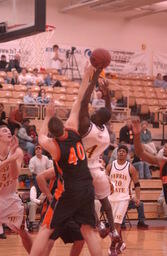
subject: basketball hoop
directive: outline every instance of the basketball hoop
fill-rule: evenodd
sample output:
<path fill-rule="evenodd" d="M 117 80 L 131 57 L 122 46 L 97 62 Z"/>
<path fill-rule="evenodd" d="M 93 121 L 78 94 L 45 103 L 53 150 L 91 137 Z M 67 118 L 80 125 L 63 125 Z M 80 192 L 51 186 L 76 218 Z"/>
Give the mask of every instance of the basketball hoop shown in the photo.
<path fill-rule="evenodd" d="M 56 30 L 56 27 L 52 25 L 47 25 L 46 24 L 45 29 L 46 32 L 50 32 L 54 30 L 55 28 Z"/>

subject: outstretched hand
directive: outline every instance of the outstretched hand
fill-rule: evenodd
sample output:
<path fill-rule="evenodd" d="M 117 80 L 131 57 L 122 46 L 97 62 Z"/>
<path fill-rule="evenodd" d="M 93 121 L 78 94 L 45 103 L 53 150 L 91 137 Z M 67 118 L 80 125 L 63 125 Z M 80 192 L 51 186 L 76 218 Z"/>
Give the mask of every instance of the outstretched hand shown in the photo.
<path fill-rule="evenodd" d="M 140 121 L 139 117 L 133 117 L 132 122 L 132 127 L 134 135 L 136 134 L 136 135 L 141 133 L 141 130 Z"/>
<path fill-rule="evenodd" d="M 109 87 L 109 83 L 108 80 L 101 78 L 100 78 L 98 82 L 99 82 L 99 90 L 102 92 L 103 96 L 104 97 L 110 93 Z"/>

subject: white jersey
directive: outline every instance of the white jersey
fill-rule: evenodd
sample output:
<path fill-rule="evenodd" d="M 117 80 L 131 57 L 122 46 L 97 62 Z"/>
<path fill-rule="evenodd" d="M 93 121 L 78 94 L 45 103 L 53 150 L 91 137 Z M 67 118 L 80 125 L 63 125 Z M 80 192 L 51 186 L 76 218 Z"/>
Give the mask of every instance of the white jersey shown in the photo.
<path fill-rule="evenodd" d="M 11 176 L 10 166 L 8 163 L 8 165 L 2 168 L 0 168 L 0 197 L 3 197 L 10 194 L 16 193 L 17 183 L 18 182 L 17 179 L 13 179 Z M 7 158 L 11 157 L 10 156 L 10 152 L 8 156 Z M 1 160 L 0 162 L 1 164 Z"/>
<path fill-rule="evenodd" d="M 82 140 L 85 150 L 87 154 L 88 162 L 88 167 L 91 168 L 96 168 L 101 167 L 101 163 L 99 162 L 99 158 L 100 156 L 110 144 L 110 140 L 109 133 L 105 125 L 103 125 L 103 128 L 101 128 L 97 126 L 93 123 L 91 121 L 89 129 L 86 135 L 84 136 L 83 136 Z"/>
<path fill-rule="evenodd" d="M 111 182 L 113 182 L 115 187 L 114 190 L 113 194 L 112 194 L 109 196 L 111 201 L 119 201 L 126 200 L 130 199 L 129 189 L 131 180 L 130 174 L 129 172 L 130 164 L 127 160 L 123 165 L 119 165 L 116 159 L 115 161 L 113 161 L 110 173 L 110 178 Z"/>

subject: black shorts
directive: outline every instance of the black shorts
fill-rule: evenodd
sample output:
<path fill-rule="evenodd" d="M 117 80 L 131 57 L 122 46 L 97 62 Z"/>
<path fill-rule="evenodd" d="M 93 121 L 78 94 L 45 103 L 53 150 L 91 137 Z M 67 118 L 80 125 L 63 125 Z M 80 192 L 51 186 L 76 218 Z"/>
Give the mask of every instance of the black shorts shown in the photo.
<path fill-rule="evenodd" d="M 60 237 L 63 241 L 65 243 L 73 243 L 75 241 L 79 241 L 83 240 L 82 233 L 81 235 L 80 229 L 80 225 L 79 225 L 73 220 L 69 220 L 65 225 L 60 235 Z M 58 237 L 57 236 L 57 232 L 55 229 L 54 231 L 50 237 L 50 239 L 55 241 Z"/>
<path fill-rule="evenodd" d="M 85 188 L 80 191 L 71 192 L 65 191 L 59 199 L 55 204 L 54 208 L 53 210 L 51 206 L 50 205 L 47 211 L 44 219 L 43 224 L 44 225 L 46 224 L 48 228 L 53 229 L 55 230 L 54 234 L 54 238 L 56 239 L 61 236 L 62 233 L 63 235 L 63 230 L 66 224 L 72 219 L 80 226 L 83 224 L 86 224 L 95 227 L 95 222 L 96 224 L 95 218 L 94 197 L 94 190 L 93 186 L 87 188 Z"/>

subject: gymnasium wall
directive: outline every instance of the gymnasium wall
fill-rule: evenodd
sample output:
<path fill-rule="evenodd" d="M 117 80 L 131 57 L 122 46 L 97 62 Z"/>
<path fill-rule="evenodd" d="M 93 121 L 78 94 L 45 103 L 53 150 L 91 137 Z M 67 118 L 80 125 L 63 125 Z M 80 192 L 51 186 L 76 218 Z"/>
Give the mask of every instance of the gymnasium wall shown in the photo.
<path fill-rule="evenodd" d="M 72 45 L 89 46 L 95 47 L 100 46 L 110 48 L 128 50 L 141 50 L 141 45 L 146 43 L 146 51 L 159 51 L 167 52 L 167 40 L 166 25 L 167 13 L 162 13 L 130 21 L 125 20 L 116 14 L 102 13 L 93 11 L 87 12 L 77 10 L 77 11 L 70 12 L 65 14 L 58 12 L 55 0 L 47 0 L 47 23 L 55 25 L 58 28 L 56 29 L 57 41 L 59 43 L 64 43 Z"/>

